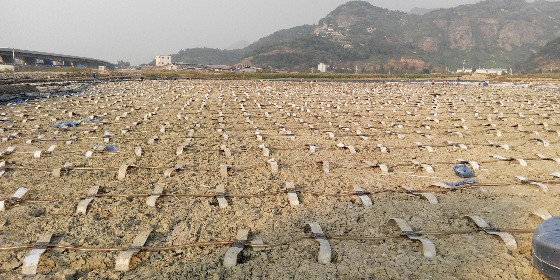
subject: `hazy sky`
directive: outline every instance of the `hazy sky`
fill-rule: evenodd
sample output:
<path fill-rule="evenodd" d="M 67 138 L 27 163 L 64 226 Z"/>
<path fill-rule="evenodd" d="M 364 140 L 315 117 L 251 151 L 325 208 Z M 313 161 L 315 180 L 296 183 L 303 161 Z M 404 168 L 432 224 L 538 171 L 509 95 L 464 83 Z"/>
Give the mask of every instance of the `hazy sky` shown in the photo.
<path fill-rule="evenodd" d="M 129 61 L 133 64 L 147 63 L 157 55 L 173 54 L 184 48 L 199 47 L 225 48 L 241 40 L 252 42 L 275 31 L 305 24 L 315 24 L 331 11 L 349 0 L 158 0 L 48 0 L 0 0 L 0 47 L 9 47 L 102 59 L 115 63 L 119 60 Z M 439 8 L 479 2 L 479 0 L 368 0 L 371 4 L 393 10 L 410 11 L 412 7 Z"/>

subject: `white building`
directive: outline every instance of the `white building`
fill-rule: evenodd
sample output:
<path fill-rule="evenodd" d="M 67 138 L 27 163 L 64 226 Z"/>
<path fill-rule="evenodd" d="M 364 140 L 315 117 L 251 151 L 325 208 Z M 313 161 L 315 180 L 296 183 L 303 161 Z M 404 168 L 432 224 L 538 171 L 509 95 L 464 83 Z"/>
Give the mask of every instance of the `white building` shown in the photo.
<path fill-rule="evenodd" d="M 156 66 L 161 66 L 170 65 L 172 63 L 171 58 L 171 56 L 156 56 Z"/>
<path fill-rule="evenodd" d="M 468 68 L 464 68 L 466 69 L 457 69 L 457 70 L 456 74 L 457 73 L 472 74 L 472 69 Z"/>
<path fill-rule="evenodd" d="M 501 75 L 509 73 L 507 69 L 493 68 L 482 68 L 480 69 L 476 69 L 475 73 L 478 74 L 490 74 Z"/>
<path fill-rule="evenodd" d="M 321 64 L 318 64 L 318 71 L 321 72 L 326 72 L 328 67 L 330 66 L 323 63 L 319 63 Z"/>

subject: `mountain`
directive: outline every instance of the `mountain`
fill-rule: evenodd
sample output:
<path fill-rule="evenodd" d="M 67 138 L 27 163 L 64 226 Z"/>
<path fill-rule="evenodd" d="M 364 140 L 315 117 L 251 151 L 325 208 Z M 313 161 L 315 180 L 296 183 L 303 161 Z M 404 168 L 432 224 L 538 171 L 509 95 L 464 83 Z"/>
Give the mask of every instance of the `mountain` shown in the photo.
<path fill-rule="evenodd" d="M 192 49 L 181 50 L 176 54 L 172 54 L 172 62 L 182 62 L 196 64 L 203 64 L 207 65 L 211 64 L 218 65 L 231 65 L 236 63 L 243 58 L 245 52 L 239 49 L 229 50 L 225 50 L 210 48 L 190 48 Z"/>
<path fill-rule="evenodd" d="M 409 12 L 409 14 L 422 15 L 426 14 L 432 11 L 437 10 L 435 9 L 430 9 L 417 7 L 413 7 Z"/>
<path fill-rule="evenodd" d="M 315 25 L 304 25 L 276 32 L 255 42 L 243 49 L 234 51 L 207 49 L 212 55 L 203 56 L 200 49 L 190 49 L 181 51 L 181 58 L 190 59 L 205 57 L 205 59 L 224 57 L 219 64 L 229 64 L 234 61 L 259 67 L 278 69 L 308 71 L 321 62 L 328 64 L 333 71 L 345 72 L 354 71 L 357 66 L 360 71 L 375 72 L 429 72 L 448 68 L 452 70 L 462 67 L 464 60 L 467 67 L 481 68 L 498 67 L 509 68 L 526 60 L 548 42 L 560 35 L 560 2 L 549 2 L 542 0 L 528 3 L 523 0 L 487 0 L 471 5 L 464 5 L 448 9 L 438 9 L 422 15 L 410 14 L 376 7 L 365 1 L 352 1 L 338 7 Z"/>
<path fill-rule="evenodd" d="M 531 56 L 528 60 L 518 66 L 524 71 L 531 72 L 547 72 L 552 70 L 557 72 L 560 68 L 560 37 L 549 42 L 542 48 L 538 52 Z"/>

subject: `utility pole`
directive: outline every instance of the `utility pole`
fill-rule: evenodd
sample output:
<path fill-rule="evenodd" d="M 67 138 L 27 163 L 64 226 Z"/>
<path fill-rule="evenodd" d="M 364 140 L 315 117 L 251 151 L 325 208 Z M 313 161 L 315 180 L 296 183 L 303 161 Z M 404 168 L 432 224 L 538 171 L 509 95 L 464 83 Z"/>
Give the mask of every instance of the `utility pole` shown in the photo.
<path fill-rule="evenodd" d="M 12 48 L 12 52 L 13 64 L 14 70 L 12 71 L 16 72 L 16 65 L 15 52 L 15 48 Z"/>
<path fill-rule="evenodd" d="M 462 70 L 464 74 L 465 71 L 465 64 L 466 60 L 463 60 L 463 69 Z"/>

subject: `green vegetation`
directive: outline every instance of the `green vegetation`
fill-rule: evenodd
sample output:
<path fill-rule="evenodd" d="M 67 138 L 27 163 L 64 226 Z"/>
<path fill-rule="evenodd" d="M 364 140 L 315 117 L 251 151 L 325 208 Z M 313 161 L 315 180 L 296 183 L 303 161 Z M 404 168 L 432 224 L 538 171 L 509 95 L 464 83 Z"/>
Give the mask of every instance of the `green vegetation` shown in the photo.
<path fill-rule="evenodd" d="M 551 81 L 560 81 L 560 73 L 533 73 L 531 74 L 520 74 L 512 75 L 498 76 L 494 79 L 497 81 L 542 81 L 546 80 Z"/>
<path fill-rule="evenodd" d="M 117 63 L 117 68 L 126 68 L 130 66 L 131 65 L 130 62 L 119 60 Z"/>
<path fill-rule="evenodd" d="M 187 75 L 182 72 L 159 71 L 158 71 L 145 71 L 147 72 L 142 72 L 142 75 L 148 78 L 161 78 L 165 79 L 182 78 L 189 75 Z"/>
<path fill-rule="evenodd" d="M 278 48 L 305 38 L 308 38 L 314 30 L 316 26 L 312 25 L 304 25 L 292 28 L 278 31 L 268 36 L 264 37 L 253 43 L 244 49 L 246 52 L 246 57 L 252 56 L 256 54 L 265 53 Z"/>
<path fill-rule="evenodd" d="M 18 67 L 16 72 L 43 72 L 64 73 L 88 73 L 92 71 L 92 69 L 79 67 Z"/>

